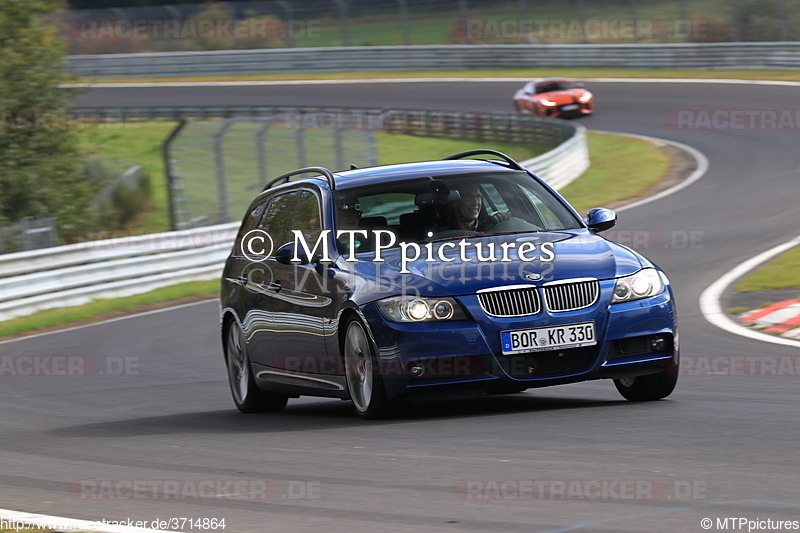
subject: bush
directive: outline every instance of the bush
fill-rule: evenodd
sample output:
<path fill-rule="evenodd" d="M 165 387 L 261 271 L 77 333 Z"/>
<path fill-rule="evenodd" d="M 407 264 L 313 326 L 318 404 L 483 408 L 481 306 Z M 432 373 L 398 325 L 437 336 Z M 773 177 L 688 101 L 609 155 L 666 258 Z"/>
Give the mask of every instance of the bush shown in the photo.
<path fill-rule="evenodd" d="M 103 229 L 110 230 L 126 229 L 129 223 L 149 206 L 151 195 L 151 182 L 149 174 L 143 169 L 137 166 L 130 166 L 126 169 L 117 163 L 94 158 L 87 161 L 81 170 L 86 180 L 93 184 L 96 192 L 92 213 L 90 215 Z"/>

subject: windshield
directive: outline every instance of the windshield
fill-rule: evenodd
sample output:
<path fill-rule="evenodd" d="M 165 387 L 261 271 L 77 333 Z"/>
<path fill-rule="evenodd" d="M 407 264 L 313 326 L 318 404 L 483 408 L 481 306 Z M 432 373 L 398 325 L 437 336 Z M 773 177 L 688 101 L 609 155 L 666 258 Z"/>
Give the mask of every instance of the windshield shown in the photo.
<path fill-rule="evenodd" d="M 338 191 L 334 194 L 336 230 L 368 230 L 367 235 L 353 240 L 358 251 L 374 250 L 375 230 L 384 230 L 393 233 L 397 242 L 419 243 L 476 236 L 565 230 L 583 227 L 581 223 L 560 201 L 525 172 L 499 172 L 441 177 L 437 179 L 426 178 L 374 185 Z M 339 239 L 340 251 L 344 251 L 350 246 L 344 244 L 349 239 Z"/>
<path fill-rule="evenodd" d="M 536 86 L 536 94 L 547 92 L 565 90 L 577 88 L 577 87 L 574 83 L 563 81 L 565 82 L 557 82 L 544 84 Z"/>

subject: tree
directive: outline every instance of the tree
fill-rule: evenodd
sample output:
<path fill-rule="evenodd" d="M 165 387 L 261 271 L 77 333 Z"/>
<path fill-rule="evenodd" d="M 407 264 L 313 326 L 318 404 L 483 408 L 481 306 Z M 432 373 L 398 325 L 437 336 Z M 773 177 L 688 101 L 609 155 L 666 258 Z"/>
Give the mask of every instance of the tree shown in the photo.
<path fill-rule="evenodd" d="M 0 122 L 0 220 L 12 221 L 25 217 L 41 217 L 47 215 L 55 217 L 62 237 L 68 241 L 75 240 L 80 232 L 92 226 L 92 217 L 88 214 L 93 195 L 92 185 L 77 172 L 81 159 L 76 130 L 77 123 L 71 119 L 66 109 L 75 94 L 59 86 L 73 80 L 62 63 L 64 55 L 57 28 L 45 21 L 45 17 L 59 9 L 58 0 L 3 0 L 0 4 Z"/>

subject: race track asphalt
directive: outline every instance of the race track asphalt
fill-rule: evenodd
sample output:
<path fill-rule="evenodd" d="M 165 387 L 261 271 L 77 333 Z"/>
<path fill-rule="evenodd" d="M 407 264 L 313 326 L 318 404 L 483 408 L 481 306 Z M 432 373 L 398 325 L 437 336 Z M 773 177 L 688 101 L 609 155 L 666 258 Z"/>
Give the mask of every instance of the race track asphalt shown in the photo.
<path fill-rule="evenodd" d="M 796 458 L 800 430 L 796 421 L 800 371 L 798 350 L 732 335 L 709 324 L 700 313 L 698 299 L 705 287 L 744 260 L 794 237 L 800 222 L 800 135 L 796 128 L 777 131 L 676 129 L 670 119 L 677 110 L 789 110 L 797 108 L 797 87 L 702 83 L 592 82 L 598 113 L 578 121 L 588 128 L 649 135 L 688 144 L 706 155 L 711 167 L 700 181 L 666 198 L 620 213 L 617 229 L 639 232 L 649 240 L 641 251 L 667 271 L 677 294 L 683 360 L 733 368 L 732 375 L 683 375 L 668 400 L 644 404 L 625 403 L 608 380 L 528 391 L 521 394 L 415 405 L 390 421 L 364 422 L 355 416 L 348 402 L 309 398 L 292 400 L 283 414 L 240 415 L 231 403 L 219 341 L 217 303 L 206 302 L 103 324 L 0 344 L 1 359 L 67 361 L 87 369 L 76 376 L 25 375 L 19 371 L 0 375 L 3 397 L 0 413 L 0 507 L 91 520 L 152 519 L 173 517 L 226 518 L 226 532 L 501 531 L 700 532 L 702 518 L 800 519 Z M 454 83 L 404 82 L 294 86 L 95 89 L 79 98 L 83 106 L 216 105 L 323 105 L 507 111 L 517 82 Z M 183 488 L 221 486 L 231 480 L 252 480 L 276 488 L 256 497 L 209 498 L 175 497 L 135 498 L 123 489 L 108 494 L 94 488 L 176 482 Z M 781 376 L 765 376 L 764 362 L 784 368 Z M 684 237 L 694 235 L 694 246 L 684 246 Z"/>

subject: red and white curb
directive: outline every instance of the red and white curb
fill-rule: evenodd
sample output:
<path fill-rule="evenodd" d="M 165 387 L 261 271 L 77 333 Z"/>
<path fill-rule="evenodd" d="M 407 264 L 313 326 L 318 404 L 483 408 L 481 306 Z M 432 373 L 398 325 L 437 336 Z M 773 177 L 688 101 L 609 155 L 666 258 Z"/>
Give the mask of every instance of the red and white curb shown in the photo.
<path fill-rule="evenodd" d="M 773 333 L 786 338 L 796 339 L 800 339 L 800 300 L 795 299 L 776 303 L 762 309 L 751 311 L 739 316 L 739 319 L 743 324 L 751 326 L 766 332 Z"/>

